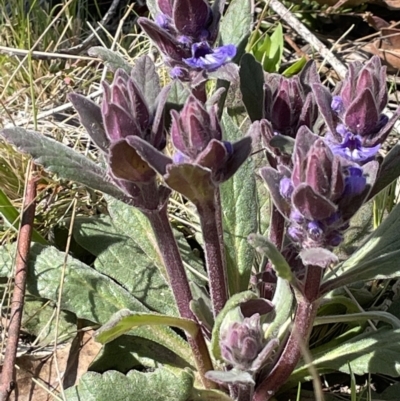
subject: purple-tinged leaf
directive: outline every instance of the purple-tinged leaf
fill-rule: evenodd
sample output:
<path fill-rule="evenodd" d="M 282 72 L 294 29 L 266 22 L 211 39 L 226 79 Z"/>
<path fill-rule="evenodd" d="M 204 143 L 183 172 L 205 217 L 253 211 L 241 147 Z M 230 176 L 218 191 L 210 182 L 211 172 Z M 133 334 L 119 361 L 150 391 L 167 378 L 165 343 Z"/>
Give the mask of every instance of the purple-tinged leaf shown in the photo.
<path fill-rule="evenodd" d="M 363 136 L 367 136 L 373 133 L 379 119 L 379 115 L 375 101 L 371 91 L 368 89 L 363 89 L 361 93 L 355 98 L 347 109 L 344 116 L 344 122 L 351 132 Z"/>
<path fill-rule="evenodd" d="M 134 148 L 129 145 L 127 139 L 123 139 L 110 145 L 108 159 L 111 172 L 116 178 L 123 179 L 137 183 L 144 182 L 149 182 L 155 178 L 155 172 L 148 164 L 148 163 L 141 158 Z"/>
<path fill-rule="evenodd" d="M 335 135 L 336 133 L 334 121 L 333 114 L 331 107 L 332 100 L 332 96 L 329 90 L 323 85 L 318 83 L 312 84 L 312 88 L 315 98 L 316 102 L 321 113 L 331 133 Z"/>
<path fill-rule="evenodd" d="M 164 55 L 165 55 L 176 61 L 180 61 L 184 58 L 186 58 L 189 56 L 189 52 L 185 51 L 175 39 L 175 38 L 161 28 L 153 22 L 145 18 L 142 17 L 138 19 L 138 23 Z"/>
<path fill-rule="evenodd" d="M 103 122 L 101 110 L 99 106 L 89 99 L 79 94 L 75 93 L 68 94 L 68 98 L 71 102 L 78 113 L 80 120 L 82 124 L 85 128 L 88 134 L 93 141 L 103 152 L 107 152 L 108 147 L 110 142 L 106 134 Z"/>
<path fill-rule="evenodd" d="M 172 189 L 180 193 L 196 205 L 199 204 L 204 204 L 204 202 L 214 201 L 214 194 L 215 186 L 212 181 L 212 174 L 210 170 L 197 165 L 183 163 L 178 165 L 171 164 L 166 167 L 167 172 L 164 178 L 167 185 Z"/>
<path fill-rule="evenodd" d="M 236 82 L 238 81 L 239 73 L 239 67 L 235 64 L 231 62 L 228 62 L 220 67 L 216 70 L 209 73 L 207 77 L 214 79 L 219 79 L 224 80 L 230 82 Z"/>
<path fill-rule="evenodd" d="M 157 172 L 162 175 L 166 174 L 167 170 L 166 171 L 167 165 L 172 164 L 172 159 L 168 157 L 161 152 L 156 149 L 146 141 L 139 137 L 128 137 L 126 139 L 130 146 L 134 148 L 141 157 L 144 160 Z"/>
<path fill-rule="evenodd" d="M 209 21 L 211 10 L 208 4 L 203 0 L 174 0 L 173 7 L 173 20 L 176 28 L 182 35 L 186 35 L 192 37 L 198 37 L 207 26 L 207 22 Z"/>
<path fill-rule="evenodd" d="M 285 176 L 276 170 L 270 167 L 265 167 L 260 170 L 260 174 L 267 186 L 269 190 L 272 197 L 274 203 L 277 208 L 282 215 L 288 217 L 290 212 L 290 206 L 286 200 L 282 196 L 280 192 L 280 185 L 281 179 Z"/>
<path fill-rule="evenodd" d="M 292 200 L 293 204 L 300 212 L 303 215 L 310 220 L 322 220 L 327 218 L 337 211 L 337 206 L 333 203 L 324 197 L 314 191 L 309 185 L 305 184 L 299 184 L 295 189 L 292 196 Z"/>
<path fill-rule="evenodd" d="M 384 142 L 387 137 L 393 128 L 397 120 L 399 119 L 400 115 L 400 106 L 393 114 L 392 116 L 376 135 L 371 136 L 364 139 L 364 145 L 369 146 L 373 147 Z"/>
<path fill-rule="evenodd" d="M 154 62 L 147 55 L 139 58 L 136 62 L 132 70 L 131 75 L 141 92 L 145 100 L 151 109 L 156 101 L 157 97 L 160 93 L 161 87 L 160 89 L 159 77 L 155 69 Z"/>

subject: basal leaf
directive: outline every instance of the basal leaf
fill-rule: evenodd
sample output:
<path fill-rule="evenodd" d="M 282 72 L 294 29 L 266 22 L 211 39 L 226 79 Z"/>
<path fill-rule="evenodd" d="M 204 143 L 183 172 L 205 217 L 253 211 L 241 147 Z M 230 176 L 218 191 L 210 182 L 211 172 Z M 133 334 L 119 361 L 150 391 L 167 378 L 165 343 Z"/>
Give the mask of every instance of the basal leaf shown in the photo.
<path fill-rule="evenodd" d="M 78 318 L 88 320 L 100 324 L 107 322 L 112 315 L 122 309 L 127 309 L 140 312 L 148 312 L 147 308 L 127 291 L 113 280 L 81 262 L 69 256 L 65 268 L 65 277 L 62 296 L 61 309 L 73 312 Z M 29 271 L 27 285 L 27 291 L 32 295 L 58 302 L 58 296 L 62 271 L 64 264 L 65 254 L 53 247 L 34 244 L 31 248 L 29 263 Z M 135 329 L 134 334 L 157 342 L 173 351 L 182 358 L 192 363 L 192 356 L 188 344 L 178 335 L 169 328 L 153 326 L 155 327 L 143 327 Z M 10 277 L 12 270 L 15 247 L 7 248 L 3 246 L 0 250 L 0 277 Z"/>
<path fill-rule="evenodd" d="M 164 265 L 163 266 L 162 258 L 159 252 L 156 240 L 149 222 L 145 216 L 137 209 L 115 199 L 108 198 L 108 209 L 113 224 L 117 233 L 128 235 L 135 242 L 135 246 L 139 247 L 155 267 L 156 265 L 168 283 L 168 280 Z M 183 260 L 194 270 L 204 275 L 204 269 L 200 259 L 195 256 L 187 242 L 181 233 L 174 231 Z M 188 269 L 188 275 L 191 280 L 199 280 L 197 276 L 193 274 Z"/>
<path fill-rule="evenodd" d="M 264 83 L 264 73 L 261 64 L 255 59 L 253 55 L 247 53 L 242 56 L 239 73 L 240 79 L 240 88 L 245 106 L 251 120 L 252 121 L 261 120 L 263 116 L 263 107 L 264 91 L 263 87 Z"/>
<path fill-rule="evenodd" d="M 240 168 L 234 176 L 220 187 L 222 207 L 224 234 L 227 262 L 229 290 L 231 295 L 246 290 L 248 286 L 252 266 L 254 258 L 254 251 L 247 240 L 247 236 L 251 233 L 256 232 L 258 227 L 257 214 L 257 192 L 254 174 L 254 165 L 252 159 L 249 158 Z M 243 137 L 242 133 L 229 116 L 225 113 L 222 120 L 224 135 L 224 139 L 233 142 Z"/>
<path fill-rule="evenodd" d="M 116 371 L 109 371 L 102 374 L 91 372 L 86 373 L 80 380 L 78 385 L 70 388 L 65 391 L 66 401 L 108 401 L 112 400 L 135 401 L 189 401 L 193 390 L 193 385 L 194 377 L 189 373 L 183 370 L 178 376 L 165 369 L 158 369 L 150 373 L 144 373 L 136 371 L 132 371 L 125 375 Z"/>
<path fill-rule="evenodd" d="M 351 339 L 343 344 L 320 353 L 314 353 L 312 364 L 320 373 L 327 372 L 337 371 L 349 373 L 349 366 L 354 374 L 360 375 L 369 374 L 379 374 L 397 377 L 400 375 L 400 329 L 394 330 L 384 328 L 374 332 L 366 332 Z M 307 365 L 297 369 L 294 373 L 297 378 L 302 372 L 305 377 L 308 374 Z"/>
<path fill-rule="evenodd" d="M 154 369 L 161 364 L 164 366 L 169 366 L 182 369 L 187 368 L 194 369 L 194 366 L 190 364 L 171 350 L 160 344 L 142 337 L 132 335 L 123 335 L 112 341 L 104 345 L 97 356 L 95 360 L 90 366 L 90 371 L 102 373 L 108 370 L 117 370 L 125 374 L 134 368 L 147 368 Z"/>
<path fill-rule="evenodd" d="M 97 57 L 101 59 L 111 70 L 115 72 L 119 67 L 129 74 L 130 74 L 132 70 L 132 66 L 116 52 L 106 48 L 102 47 L 93 47 L 89 49 L 88 54 L 93 57 Z"/>
<path fill-rule="evenodd" d="M 134 312 L 124 309 L 111 316 L 110 320 L 104 324 L 101 328 L 97 330 L 95 337 L 97 341 L 103 344 L 107 343 L 137 327 L 146 326 L 159 326 L 163 325 L 180 328 L 189 334 L 190 336 L 195 337 L 198 332 L 198 325 L 193 321 L 186 319 L 152 313 L 142 313 Z"/>
<path fill-rule="evenodd" d="M 119 199 L 125 199 L 126 195 L 118 188 L 113 185 L 108 179 L 105 170 L 95 163 L 72 149 L 54 140 L 36 132 L 26 130 L 22 128 L 17 127 L 3 130 L 0 133 L 8 142 L 16 146 L 20 151 L 30 154 L 37 164 L 41 165 L 48 171 L 55 173 L 61 178 L 78 182 L 89 187 L 103 192 Z"/>
<path fill-rule="evenodd" d="M 353 282 L 370 280 L 375 279 L 382 279 L 400 276 L 400 268 L 398 262 L 400 255 L 400 233 L 399 229 L 400 221 L 400 205 L 397 205 L 379 227 L 368 237 L 364 243 L 350 258 L 333 270 L 327 273 L 326 277 L 321 289 L 323 294 L 331 290 Z"/>
<path fill-rule="evenodd" d="M 253 0 L 232 0 L 224 16 L 220 25 L 220 32 L 223 45 L 233 44 L 239 48 L 235 59 L 239 60 L 245 48 L 251 29 L 253 21 Z"/>
<path fill-rule="evenodd" d="M 137 243 L 136 239 L 145 235 L 140 231 L 134 230 L 128 222 L 125 231 L 117 230 L 111 218 L 107 216 L 99 219 L 91 218 L 79 218 L 75 220 L 73 231 L 74 238 L 78 244 L 96 256 L 94 264 L 95 269 L 113 279 L 151 310 L 172 315 L 177 315 L 177 308 L 167 280 L 160 272 L 160 267 L 155 263 L 155 259 L 148 256 L 145 250 Z M 132 222 L 139 212 L 131 207 L 131 213 L 126 217 Z"/>

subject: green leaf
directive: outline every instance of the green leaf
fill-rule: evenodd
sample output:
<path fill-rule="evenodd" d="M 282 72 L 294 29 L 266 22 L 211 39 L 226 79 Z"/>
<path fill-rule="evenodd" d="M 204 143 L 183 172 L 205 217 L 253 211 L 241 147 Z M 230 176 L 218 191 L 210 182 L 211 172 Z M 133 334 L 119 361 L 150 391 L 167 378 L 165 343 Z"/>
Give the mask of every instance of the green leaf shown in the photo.
<path fill-rule="evenodd" d="M 160 365 L 183 369 L 187 368 L 194 369 L 196 368 L 171 350 L 154 341 L 150 340 L 130 334 L 131 335 L 123 335 L 111 342 L 104 345 L 94 361 L 90 366 L 90 371 L 102 373 L 108 370 L 117 370 L 125 374 L 134 368 L 147 368 L 154 369 Z"/>
<path fill-rule="evenodd" d="M 73 312 L 79 318 L 101 324 L 107 322 L 112 315 L 122 309 L 127 309 L 140 312 L 148 312 L 148 309 L 126 290 L 109 278 L 77 260 L 69 256 L 66 263 L 61 304 L 61 309 Z M 57 302 L 61 276 L 64 264 L 65 254 L 53 247 L 45 247 L 35 243 L 31 248 L 27 284 L 27 290 L 30 294 Z M 157 342 L 173 351 L 180 356 L 194 365 L 192 355 L 188 344 L 178 335 L 169 328 L 153 326 L 155 327 L 144 327 L 135 329 L 134 334 Z M 12 270 L 15 247 L 7 248 L 3 246 L 0 250 L 0 276 L 10 277 Z"/>
<path fill-rule="evenodd" d="M 379 171 L 378 176 L 372 189 L 369 195 L 369 200 L 400 176 L 400 165 L 399 161 L 400 153 L 400 144 L 397 143 L 389 152 L 384 158 Z"/>
<path fill-rule="evenodd" d="M 220 32 L 223 45 L 232 44 L 236 45 L 238 49 L 235 59 L 239 60 L 245 48 L 251 29 L 253 21 L 253 0 L 232 0 L 220 24 Z"/>
<path fill-rule="evenodd" d="M 127 199 L 126 195 L 118 188 L 109 182 L 106 171 L 98 165 L 72 149 L 54 140 L 36 132 L 26 130 L 22 128 L 17 127 L 3 130 L 0 133 L 8 142 L 16 146 L 20 151 L 30 154 L 37 164 L 41 165 L 48 171 L 55 173 L 61 178 L 78 182 L 89 187 L 103 192 L 119 199 Z"/>
<path fill-rule="evenodd" d="M 240 89 L 245 106 L 251 120 L 252 121 L 261 120 L 264 113 L 263 109 L 264 101 L 264 91 L 263 87 L 264 83 L 264 73 L 261 64 L 255 60 L 254 56 L 246 52 L 243 56 L 240 62 L 240 68 L 239 72 L 240 80 Z"/>
<path fill-rule="evenodd" d="M 0 187 L 0 214 L 3 218 L 5 222 L 15 230 L 18 231 L 19 227 L 20 218 L 20 214 L 18 210 L 14 207 L 8 198 L 4 191 L 3 192 Z M 47 244 L 46 239 L 33 227 L 32 237 L 32 241 L 42 244 Z"/>
<path fill-rule="evenodd" d="M 335 269 L 328 272 L 322 285 L 321 292 L 325 293 L 345 285 L 358 281 L 363 281 L 375 279 L 382 279 L 400 276 L 400 268 L 397 262 L 400 255 L 400 234 L 399 230 L 400 220 L 400 205 L 397 205 L 379 227 L 368 237 L 363 246 L 347 260 Z"/>
<path fill-rule="evenodd" d="M 163 325 L 170 326 L 182 329 L 192 337 L 196 336 L 198 332 L 198 325 L 191 320 L 152 313 L 141 313 L 129 311 L 128 309 L 123 309 L 114 314 L 107 323 L 106 323 L 96 332 L 95 337 L 97 341 L 103 344 L 107 343 L 130 331 L 134 328 L 144 326 L 159 326 Z"/>
<path fill-rule="evenodd" d="M 211 349 L 213 356 L 217 359 L 222 360 L 220 346 L 219 347 L 220 331 L 221 327 L 224 320 L 228 313 L 234 309 L 242 303 L 252 299 L 256 299 L 257 295 L 251 291 L 247 291 L 238 293 L 230 297 L 222 310 L 216 318 L 214 326 L 212 331 L 211 344 Z"/>
<path fill-rule="evenodd" d="M 294 281 L 294 277 L 290 267 L 286 260 L 273 243 L 271 242 L 265 237 L 258 234 L 252 234 L 248 236 L 249 243 L 256 248 L 257 251 L 264 254 L 268 257 L 272 264 L 277 274 L 277 276 L 289 281 L 290 282 Z"/>
<path fill-rule="evenodd" d="M 98 57 L 114 72 L 119 68 L 123 69 L 126 73 L 130 74 L 132 70 L 132 66 L 116 52 L 106 48 L 102 47 L 93 47 L 89 49 L 88 54 L 93 57 Z"/>
<path fill-rule="evenodd" d="M 136 209 L 129 207 L 131 211 L 127 216 L 128 221 L 124 231 L 116 229 L 114 222 L 109 216 L 98 219 L 94 218 L 77 218 L 74 223 L 73 236 L 77 243 L 96 257 L 94 264 L 95 269 L 113 279 L 133 295 L 137 299 L 150 309 L 158 312 L 177 316 L 177 308 L 168 282 L 160 271 L 160 267 L 146 252 L 147 248 L 143 249 L 136 240 L 145 237 L 146 233 L 135 226 L 136 218 L 143 218 L 142 214 Z"/>
<path fill-rule="evenodd" d="M 158 249 L 157 242 L 149 222 L 145 216 L 138 210 L 124 203 L 112 198 L 108 198 L 108 210 L 110 214 L 112 222 L 117 233 L 129 235 L 137 247 L 141 249 L 148 259 L 153 265 L 157 266 L 161 273 L 165 278 L 168 283 L 168 277 L 161 256 Z M 194 255 L 192 250 L 181 233 L 174 231 L 175 235 L 184 263 L 188 268 L 188 273 L 189 279 L 204 284 L 198 277 L 199 273 L 205 275 L 203 264 L 199 258 Z M 191 271 L 195 272 L 192 275 Z"/>
<path fill-rule="evenodd" d="M 313 353 L 312 364 L 321 374 L 325 372 L 338 371 L 350 374 L 349 365 L 354 374 L 360 375 L 367 374 L 381 374 L 396 377 L 400 376 L 400 367 L 399 363 L 400 357 L 400 329 L 392 330 L 386 328 L 373 332 L 366 332 L 351 339 L 343 344 L 319 353 Z M 297 378 L 301 375 L 306 376 L 308 372 L 308 365 L 303 365 L 293 373 Z"/>
<path fill-rule="evenodd" d="M 240 168 L 234 176 L 220 187 L 223 218 L 224 236 L 226 252 L 229 290 L 231 295 L 246 290 L 248 287 L 252 265 L 254 258 L 254 251 L 247 240 L 247 236 L 252 232 L 256 232 L 258 227 L 257 214 L 257 192 L 254 174 L 254 164 L 250 157 Z M 222 120 L 224 135 L 224 139 L 233 142 L 244 136 L 228 114 L 224 113 Z"/>
<path fill-rule="evenodd" d="M 303 68 L 307 61 L 307 60 L 303 55 L 300 59 L 295 62 L 281 73 L 285 77 L 289 78 L 299 73 Z"/>
<path fill-rule="evenodd" d="M 283 54 L 284 43 L 283 38 L 283 33 L 282 26 L 279 22 L 276 28 L 271 36 L 271 44 L 269 57 L 271 58 L 272 63 L 272 67 L 270 72 L 276 72 L 279 70 Z"/>
<path fill-rule="evenodd" d="M 76 333 L 77 328 L 75 322 L 76 318 L 71 312 L 61 311 L 60 318 L 56 319 L 56 312 L 54 303 L 50 303 L 46 300 L 40 300 L 27 294 L 24 301 L 22 324 L 24 331 L 36 337 L 35 342 L 38 346 L 47 346 L 55 341 L 55 328 L 58 327 L 57 330 L 58 340 L 65 341 L 73 337 Z"/>
<path fill-rule="evenodd" d="M 294 298 L 293 293 L 287 280 L 277 277 L 277 283 L 276 288 L 272 302 L 274 306 L 275 316 L 273 320 L 269 325 L 265 333 L 265 338 L 277 338 L 281 329 L 290 318 L 293 312 L 293 304 Z M 281 333 L 282 335 L 285 333 Z"/>
<path fill-rule="evenodd" d="M 147 373 L 132 371 L 125 375 L 116 371 L 109 371 L 102 374 L 89 372 L 82 376 L 79 382 L 78 386 L 72 387 L 65 391 L 66 401 L 108 401 L 112 400 L 131 401 L 189 401 L 193 390 L 193 383 L 194 379 L 192 375 L 186 371 L 182 371 L 178 376 L 165 369 L 157 369 L 155 372 Z"/>

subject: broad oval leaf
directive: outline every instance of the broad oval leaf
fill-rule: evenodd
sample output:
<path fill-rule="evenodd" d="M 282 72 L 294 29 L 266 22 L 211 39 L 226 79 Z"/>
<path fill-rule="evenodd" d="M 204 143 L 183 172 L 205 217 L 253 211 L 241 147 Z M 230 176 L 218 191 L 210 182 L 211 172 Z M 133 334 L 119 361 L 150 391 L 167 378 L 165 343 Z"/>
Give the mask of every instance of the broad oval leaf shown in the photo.
<path fill-rule="evenodd" d="M 128 74 L 130 74 L 132 70 L 132 66 L 117 53 L 109 49 L 102 47 L 93 47 L 89 49 L 88 54 L 93 57 L 97 57 L 101 59 L 113 72 L 120 68 L 124 70 Z"/>
<path fill-rule="evenodd" d="M 191 374 L 182 370 L 178 376 L 166 369 L 158 369 L 150 373 L 144 373 L 136 371 L 132 371 L 125 375 L 116 371 L 109 371 L 102 374 L 89 372 L 82 376 L 77 386 L 69 388 L 65 391 L 66 401 L 108 401 L 113 400 L 136 401 L 190 401 L 193 390 L 193 384 L 194 379 Z"/>

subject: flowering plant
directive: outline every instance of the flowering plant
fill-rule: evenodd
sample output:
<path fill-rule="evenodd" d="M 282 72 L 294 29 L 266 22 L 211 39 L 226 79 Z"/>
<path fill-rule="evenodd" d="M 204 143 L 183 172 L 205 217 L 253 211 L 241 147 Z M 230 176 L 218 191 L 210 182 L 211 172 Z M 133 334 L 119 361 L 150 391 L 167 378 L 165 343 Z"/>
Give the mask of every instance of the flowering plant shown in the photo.
<path fill-rule="evenodd" d="M 287 79 L 277 74 L 264 74 L 261 65 L 249 54 L 242 54 L 252 26 L 252 1 L 232 0 L 224 15 L 224 1 L 214 1 L 212 6 L 205 0 L 159 0 L 151 5 L 154 19 L 140 17 L 139 24 L 158 49 L 172 81 L 162 88 L 154 63 L 145 55 L 133 65 L 114 65 L 109 53 L 107 59 L 115 73 L 111 84 L 104 82 L 101 106 L 77 93 L 68 95 L 87 133 L 100 152 L 99 164 L 40 134 L 18 128 L 3 129 L 1 135 L 50 171 L 104 193 L 108 200 L 108 216 L 74 221 L 73 238 L 96 258 L 92 269 L 73 254 L 67 260 L 67 276 L 62 295 L 62 307 L 99 326 L 95 339 L 103 344 L 102 354 L 78 385 L 65 391 L 66 400 L 116 398 L 135 400 L 214 400 L 267 401 L 274 398 L 288 399 L 287 391 L 309 376 L 310 358 L 321 373 L 336 371 L 398 375 L 400 323 L 396 317 L 385 312 L 358 310 L 358 300 L 344 296 L 340 289 L 353 283 L 398 276 L 399 237 L 396 227 L 400 220 L 400 210 L 397 206 L 378 229 L 370 233 L 359 248 L 344 258 L 342 250 L 348 246 L 347 232 L 355 227 L 359 211 L 370 207 L 368 200 L 400 175 L 400 170 L 394 161 L 399 152 L 395 147 L 380 164 L 376 156 L 400 114 L 399 108 L 390 119 L 385 112 L 388 99 L 385 70 L 378 57 L 350 64 L 348 74 L 333 93 L 321 83 L 314 61 L 308 61 L 299 75 Z M 53 245 L 32 244 L 30 261 L 38 297 L 53 299 L 55 295 L 48 282 L 57 282 L 57 268 L 66 256 Z M 306 351 L 313 328 L 340 322 L 341 337 Z M 196 217 L 184 231 L 171 222 L 168 206 L 177 192 L 183 200 L 179 208 Z M 225 98 L 229 80 L 237 82 L 246 112 L 233 107 Z M 368 334 L 363 323 L 368 319 L 383 321 L 381 329 Z M 348 305 L 347 314 L 331 313 L 340 305 Z M 4 251 L 0 254 L 5 266 L 11 265 Z M 205 83 L 218 80 L 213 91 Z M 188 233 L 196 236 L 189 247 Z M 235 123 L 240 117 L 244 122 L 241 128 Z M 267 212 L 263 206 L 273 201 Z"/>

